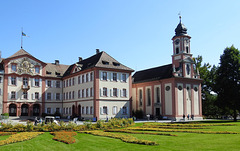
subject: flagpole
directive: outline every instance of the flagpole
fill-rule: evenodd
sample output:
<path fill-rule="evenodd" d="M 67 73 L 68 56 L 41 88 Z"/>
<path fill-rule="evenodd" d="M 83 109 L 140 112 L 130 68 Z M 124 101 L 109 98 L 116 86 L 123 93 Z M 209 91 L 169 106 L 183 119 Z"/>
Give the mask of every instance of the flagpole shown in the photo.
<path fill-rule="evenodd" d="M 23 39 L 22 32 L 23 34 L 23 29 L 22 27 L 21 36 L 21 50 L 22 48 L 23 43 Z"/>

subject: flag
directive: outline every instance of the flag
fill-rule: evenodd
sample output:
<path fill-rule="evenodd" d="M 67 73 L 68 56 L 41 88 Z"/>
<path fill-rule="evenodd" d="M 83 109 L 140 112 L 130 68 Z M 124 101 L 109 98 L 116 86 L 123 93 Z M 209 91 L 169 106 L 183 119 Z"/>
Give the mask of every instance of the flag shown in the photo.
<path fill-rule="evenodd" d="M 22 36 L 28 36 L 23 32 L 22 32 Z"/>

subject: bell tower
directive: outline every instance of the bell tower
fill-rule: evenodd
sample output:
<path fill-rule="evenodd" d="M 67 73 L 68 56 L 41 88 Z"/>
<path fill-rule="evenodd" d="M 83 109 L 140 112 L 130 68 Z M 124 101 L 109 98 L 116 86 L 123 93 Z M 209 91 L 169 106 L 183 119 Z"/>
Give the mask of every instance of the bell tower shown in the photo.
<path fill-rule="evenodd" d="M 175 30 L 175 34 L 172 39 L 173 43 L 173 53 L 172 58 L 173 72 L 174 76 L 185 77 L 190 78 L 194 78 L 194 71 L 193 67 L 194 61 L 193 62 L 190 46 L 190 41 L 191 37 L 187 34 L 187 29 L 184 25 L 181 20 L 181 16 L 179 16 L 180 21 Z"/>

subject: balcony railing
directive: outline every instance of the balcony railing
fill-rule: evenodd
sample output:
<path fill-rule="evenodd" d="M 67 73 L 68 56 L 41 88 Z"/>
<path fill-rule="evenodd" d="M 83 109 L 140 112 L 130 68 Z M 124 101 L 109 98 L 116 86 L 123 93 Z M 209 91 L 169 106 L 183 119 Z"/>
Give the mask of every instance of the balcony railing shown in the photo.
<path fill-rule="evenodd" d="M 30 86 L 28 85 L 22 85 L 22 87 L 21 87 L 24 92 L 25 90 L 25 92 L 29 90 L 30 88 Z"/>

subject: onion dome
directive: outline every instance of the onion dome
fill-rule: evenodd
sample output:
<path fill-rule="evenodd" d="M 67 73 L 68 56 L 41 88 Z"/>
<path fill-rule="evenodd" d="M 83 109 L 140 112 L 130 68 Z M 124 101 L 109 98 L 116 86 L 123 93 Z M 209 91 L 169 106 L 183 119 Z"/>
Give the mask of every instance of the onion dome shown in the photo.
<path fill-rule="evenodd" d="M 184 24 L 181 23 L 181 16 L 179 17 L 180 19 L 180 21 L 175 30 L 175 36 L 178 36 L 187 35 L 187 29 L 184 25 Z"/>

